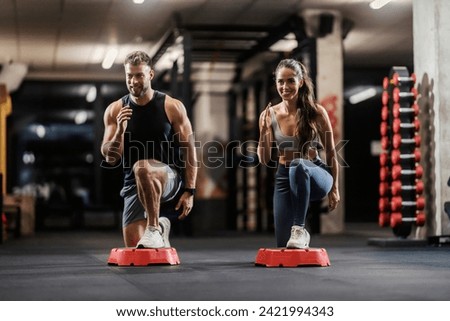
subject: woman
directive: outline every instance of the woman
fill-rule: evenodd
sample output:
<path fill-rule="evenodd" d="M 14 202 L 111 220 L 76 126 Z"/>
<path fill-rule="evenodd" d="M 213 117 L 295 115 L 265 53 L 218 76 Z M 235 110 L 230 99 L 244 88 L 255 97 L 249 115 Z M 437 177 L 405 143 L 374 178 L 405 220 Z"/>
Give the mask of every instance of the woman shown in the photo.
<path fill-rule="evenodd" d="M 278 167 L 275 179 L 274 204 L 274 213 L 277 247 L 297 248 L 301 249 L 309 247 L 310 236 L 305 227 L 305 220 L 310 201 L 319 200 L 328 195 L 329 209 L 334 211 L 340 200 L 338 185 L 338 165 L 335 152 L 335 147 L 332 128 L 325 108 L 316 103 L 313 92 L 313 85 L 304 65 L 293 59 L 283 59 L 278 65 L 275 71 L 276 87 L 282 101 L 273 107 L 269 104 L 259 117 L 260 135 L 258 149 L 258 155 L 261 163 L 266 164 L 270 161 L 272 148 L 275 144 L 278 151 Z M 322 162 L 318 152 L 322 147 L 320 141 L 325 145 L 326 159 L 327 165 Z"/>

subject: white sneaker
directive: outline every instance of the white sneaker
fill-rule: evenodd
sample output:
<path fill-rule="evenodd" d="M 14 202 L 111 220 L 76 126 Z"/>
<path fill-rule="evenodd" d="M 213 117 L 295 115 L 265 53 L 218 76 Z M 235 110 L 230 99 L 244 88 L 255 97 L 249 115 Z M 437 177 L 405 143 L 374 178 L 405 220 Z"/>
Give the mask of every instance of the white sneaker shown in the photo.
<path fill-rule="evenodd" d="M 171 225 L 170 220 L 166 217 L 160 217 L 159 220 L 159 224 L 162 230 L 162 236 L 165 248 L 170 248 L 171 246 L 169 241 L 169 237 Z"/>
<path fill-rule="evenodd" d="M 309 247 L 310 238 L 310 234 L 308 232 L 305 228 L 300 226 L 294 225 L 291 229 L 291 234 L 290 238 L 287 243 L 286 247 L 288 248 L 305 249 Z"/>
<path fill-rule="evenodd" d="M 162 248 L 164 247 L 164 243 L 161 230 L 158 227 L 148 226 L 145 231 L 144 234 L 140 240 L 137 245 L 137 248 Z"/>

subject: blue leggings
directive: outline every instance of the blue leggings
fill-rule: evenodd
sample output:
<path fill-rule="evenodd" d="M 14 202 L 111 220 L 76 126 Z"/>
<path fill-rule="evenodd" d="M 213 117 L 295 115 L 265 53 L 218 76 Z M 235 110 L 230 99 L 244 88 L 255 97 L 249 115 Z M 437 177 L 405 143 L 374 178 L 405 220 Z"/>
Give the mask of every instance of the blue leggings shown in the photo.
<path fill-rule="evenodd" d="M 276 239 L 278 247 L 285 247 L 290 237 L 291 227 L 294 225 L 304 226 L 310 201 L 319 200 L 325 197 L 331 189 L 333 182 L 333 178 L 329 168 L 322 162 L 319 157 L 313 161 L 302 159 L 296 159 L 291 162 L 289 166 L 279 165 L 275 178 L 274 203 L 274 214 Z"/>

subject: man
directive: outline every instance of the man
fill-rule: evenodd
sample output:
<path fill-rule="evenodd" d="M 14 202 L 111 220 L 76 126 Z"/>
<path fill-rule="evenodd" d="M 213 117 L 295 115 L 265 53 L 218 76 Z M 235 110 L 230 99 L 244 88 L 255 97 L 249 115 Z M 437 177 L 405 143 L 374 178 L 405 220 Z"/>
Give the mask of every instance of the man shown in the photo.
<path fill-rule="evenodd" d="M 101 151 L 107 162 L 113 165 L 122 160 L 124 172 L 124 185 L 120 194 L 124 198 L 123 231 L 125 246 L 136 246 L 140 248 L 158 248 L 169 247 L 170 220 L 166 217 L 160 217 L 161 204 L 178 200 L 175 207 L 179 219 L 184 219 L 192 209 L 197 173 L 197 161 L 191 124 L 187 116 L 185 107 L 180 101 L 153 89 L 151 84 L 154 74 L 151 58 L 145 52 L 135 51 L 127 56 L 124 63 L 127 87 L 129 94 L 110 104 L 104 114 L 105 131 Z M 183 150 L 184 160 L 180 159 Z"/>

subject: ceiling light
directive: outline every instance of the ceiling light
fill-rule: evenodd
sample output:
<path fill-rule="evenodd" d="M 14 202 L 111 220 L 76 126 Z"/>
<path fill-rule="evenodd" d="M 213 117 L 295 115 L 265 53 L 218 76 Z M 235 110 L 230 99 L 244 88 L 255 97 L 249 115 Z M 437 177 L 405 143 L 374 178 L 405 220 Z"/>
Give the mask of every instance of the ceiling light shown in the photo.
<path fill-rule="evenodd" d="M 15 63 L 11 62 L 13 63 L 9 63 L 2 65 L 0 63 L 0 83 L 5 83 L 8 91 L 11 93 L 17 90 L 25 77 L 28 71 L 28 66 L 24 64 L 20 63 Z"/>
<path fill-rule="evenodd" d="M 22 159 L 24 164 L 33 164 L 35 161 L 35 156 L 33 152 L 24 152 Z"/>
<path fill-rule="evenodd" d="M 35 132 L 38 137 L 42 139 L 43 138 L 44 138 L 46 134 L 46 130 L 45 126 L 41 125 L 37 125 L 35 128 Z"/>
<path fill-rule="evenodd" d="M 373 0 L 369 5 L 372 9 L 376 10 L 381 8 L 390 2 L 392 0 Z"/>
<path fill-rule="evenodd" d="M 294 34 L 292 33 L 287 34 L 284 38 L 279 40 L 270 47 L 269 50 L 275 52 L 290 52 L 298 47 L 298 43 Z"/>
<path fill-rule="evenodd" d="M 145 0 L 134 0 L 132 1 L 136 4 L 140 4 L 144 3 Z"/>
<path fill-rule="evenodd" d="M 118 49 L 116 48 L 112 48 L 108 50 L 102 63 L 102 68 L 105 69 L 110 69 L 114 63 L 115 60 L 118 54 Z"/>
<path fill-rule="evenodd" d="M 349 102 L 352 104 L 357 104 L 370 98 L 376 96 L 377 92 L 378 91 L 374 88 L 369 88 L 364 90 L 350 96 L 349 98 Z"/>
<path fill-rule="evenodd" d="M 86 101 L 89 103 L 91 103 L 95 101 L 97 97 L 97 92 L 96 85 L 95 87 L 94 85 L 90 87 L 86 95 Z"/>
<path fill-rule="evenodd" d="M 85 111 L 80 111 L 76 113 L 74 120 L 75 124 L 80 125 L 86 123 L 88 116 L 87 112 Z"/>

